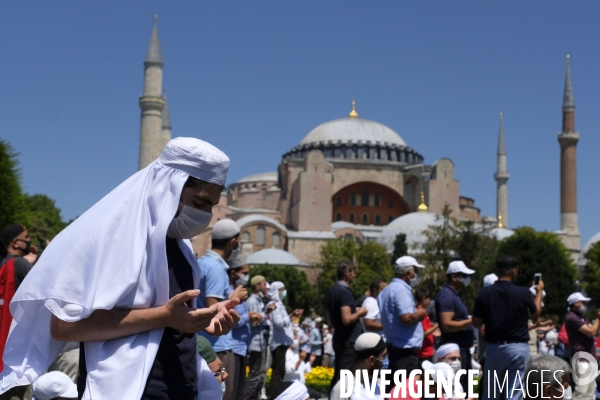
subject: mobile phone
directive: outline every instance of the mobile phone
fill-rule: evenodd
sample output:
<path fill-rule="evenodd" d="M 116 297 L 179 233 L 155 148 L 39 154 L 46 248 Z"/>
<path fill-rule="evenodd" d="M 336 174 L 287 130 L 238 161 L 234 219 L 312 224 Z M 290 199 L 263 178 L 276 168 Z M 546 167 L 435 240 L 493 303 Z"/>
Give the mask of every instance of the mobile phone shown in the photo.
<path fill-rule="evenodd" d="M 534 278 L 534 285 L 537 286 L 541 280 L 541 278 L 542 274 L 540 273 L 535 273 Z"/>

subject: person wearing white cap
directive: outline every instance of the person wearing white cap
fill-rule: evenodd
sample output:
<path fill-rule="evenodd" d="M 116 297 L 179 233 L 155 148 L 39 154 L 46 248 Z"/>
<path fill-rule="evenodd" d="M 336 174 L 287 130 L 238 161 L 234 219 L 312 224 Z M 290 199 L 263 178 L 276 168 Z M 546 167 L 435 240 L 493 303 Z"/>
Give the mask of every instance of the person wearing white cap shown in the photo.
<path fill-rule="evenodd" d="M 309 395 L 308 389 L 304 384 L 297 380 L 292 381 L 288 381 L 280 383 L 277 387 L 273 389 L 273 400 L 309 400 L 310 396 Z"/>
<path fill-rule="evenodd" d="M 501 256 L 496 263 L 496 272 L 499 279 L 492 285 L 482 288 L 477 295 L 473 312 L 473 325 L 478 329 L 485 324 L 485 338 L 487 345 L 483 380 L 494 379 L 494 373 L 498 376 L 507 377 L 508 382 L 515 382 L 509 387 L 504 387 L 501 394 L 494 392 L 493 385 L 483 384 L 483 400 L 496 398 L 500 396 L 519 400 L 523 398 L 523 389 L 521 385 L 525 367 L 530 356 L 529 341 L 528 321 L 537 322 L 542 309 L 541 305 L 544 282 L 540 279 L 535 300 L 527 288 L 519 287 L 514 284 L 518 273 L 518 261 L 513 256 Z"/>
<path fill-rule="evenodd" d="M 439 321 L 439 325 L 441 330 L 441 344 L 450 343 L 457 343 L 460 349 L 463 369 L 467 370 L 471 369 L 471 364 L 470 347 L 472 347 L 474 342 L 474 333 L 472 327 L 472 321 L 467 308 L 460 296 L 459 291 L 470 284 L 471 276 L 475 271 L 467 267 L 463 261 L 457 260 L 450 263 L 447 269 L 446 274 L 447 279 L 446 283 L 440 290 L 435 299 L 435 306 Z M 461 384 L 466 387 L 468 377 L 464 374 L 461 378 Z"/>
<path fill-rule="evenodd" d="M 313 365 L 316 366 L 320 366 L 322 361 L 322 351 L 323 341 L 321 331 L 323 325 L 323 321 L 321 317 L 316 317 L 311 326 L 310 333 L 311 354 L 314 354 L 316 357 L 315 361 Z"/>
<path fill-rule="evenodd" d="M 418 283 L 418 277 L 415 268 L 424 268 L 414 257 L 404 256 L 397 259 L 394 267 L 395 275 L 391 282 L 378 296 L 382 325 L 388 346 L 389 362 L 389 367 L 393 374 L 396 370 L 406 370 L 407 376 L 415 369 L 419 367 L 417 352 L 422 348 L 424 334 L 421 322 L 427 314 L 426 309 L 417 309 L 411 288 Z"/>
<path fill-rule="evenodd" d="M 58 371 L 53 371 L 40 376 L 32 385 L 33 400 L 52 400 L 57 399 L 61 400 L 74 399 L 78 398 L 77 386 L 73 382 L 66 374 Z"/>
<path fill-rule="evenodd" d="M 384 363 L 388 353 L 385 342 L 379 334 L 371 332 L 360 334 L 354 345 L 357 360 L 355 368 L 351 370 L 355 377 L 359 372 L 361 381 L 358 387 L 360 393 L 353 392 L 349 400 L 370 398 L 371 399 L 379 400 L 383 399 L 384 392 L 379 386 L 379 380 L 373 381 L 374 372 L 383 368 Z M 349 398 L 341 398 L 341 381 L 338 381 L 331 390 L 329 400 L 344 400 Z M 370 383 L 375 382 L 375 389 L 371 388 L 373 396 L 367 396 L 367 391 L 363 382 L 365 371 Z"/>
<path fill-rule="evenodd" d="M 233 293 L 229 291 L 229 277 L 228 273 L 229 267 L 227 261 L 240 246 L 239 240 L 240 230 L 236 222 L 230 219 L 221 219 L 215 223 L 211 231 L 212 243 L 212 248 L 202 257 L 198 261 L 201 271 L 199 288 L 201 293 L 198 299 L 198 304 L 203 307 L 209 307 L 226 299 L 239 298 L 241 302 L 247 300 L 247 292 L 243 285 L 238 285 Z M 232 400 L 235 394 L 236 372 L 235 356 L 233 352 L 232 333 L 215 337 L 204 332 L 199 332 L 208 339 L 228 372 L 228 376 L 225 380 L 225 390 L 223 400 Z"/>
<path fill-rule="evenodd" d="M 574 292 L 567 299 L 569 310 L 565 319 L 565 325 L 569 341 L 569 345 L 573 354 L 580 352 L 587 353 L 596 360 L 596 351 L 594 338 L 598 333 L 600 329 L 600 309 L 597 311 L 596 318 L 593 324 L 583 316 L 586 309 L 585 303 L 589 302 L 591 299 L 578 292 Z M 592 380 L 588 385 L 575 385 L 575 389 L 573 395 L 573 399 L 593 399 L 596 386 L 595 380 Z"/>
<path fill-rule="evenodd" d="M 198 376 L 209 367 L 196 353 L 195 332 L 202 330 L 217 335 L 229 332 L 240 317 L 233 309 L 238 300 L 225 302 L 208 308 L 196 307 L 200 272 L 189 241 L 207 227 L 212 217 L 212 208 L 220 199 L 229 166 L 229 158 L 214 146 L 195 138 L 175 138 L 168 143 L 158 159 L 129 178 L 73 222 L 50 243 L 13 298 L 10 309 L 14 319 L 4 355 L 1 393 L 14 386 L 31 384 L 52 363 L 67 341 L 82 342 L 79 381 L 79 392 L 83 399 L 145 399 L 150 398 L 195 399 L 205 388 L 197 386 Z"/>

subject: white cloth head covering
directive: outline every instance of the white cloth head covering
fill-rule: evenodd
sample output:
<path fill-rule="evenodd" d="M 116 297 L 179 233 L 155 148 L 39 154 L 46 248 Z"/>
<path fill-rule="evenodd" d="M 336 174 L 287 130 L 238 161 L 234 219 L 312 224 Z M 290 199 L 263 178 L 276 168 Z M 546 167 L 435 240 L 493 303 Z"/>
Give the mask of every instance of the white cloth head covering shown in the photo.
<path fill-rule="evenodd" d="M 459 347 L 457 344 L 453 343 L 448 343 L 439 347 L 436 351 L 434 357 L 434 361 L 438 362 L 439 360 L 449 354 L 450 352 L 455 351 L 460 351 Z"/>
<path fill-rule="evenodd" d="M 498 276 L 495 273 L 491 273 L 491 274 L 486 275 L 483 280 L 483 286 L 485 287 L 489 286 L 493 284 L 498 280 Z"/>
<path fill-rule="evenodd" d="M 305 400 L 309 399 L 309 395 L 306 386 L 296 379 L 293 384 L 288 387 L 287 389 L 273 400 Z"/>
<path fill-rule="evenodd" d="M 34 396 L 33 399 L 38 400 L 50 400 L 59 397 L 73 399 L 78 399 L 78 394 L 77 387 L 70 377 L 62 372 L 56 371 L 52 371 L 41 376 L 33 383 L 32 390 Z"/>
<path fill-rule="evenodd" d="M 166 231 L 176 213 L 183 187 L 189 175 L 217 184 L 224 184 L 229 160 L 227 156 L 210 144 L 194 138 L 179 138 L 170 140 L 159 159 L 126 180 L 73 222 L 52 241 L 18 289 L 10 305 L 13 319 L 3 358 L 4 364 L 0 393 L 14 386 L 31 384 L 53 362 L 66 343 L 52 339 L 49 328 L 52 314 L 65 321 L 72 322 L 87 318 L 96 310 L 147 308 L 163 305 L 169 300 L 169 280 L 166 253 Z M 88 375 L 83 399 L 140 399 L 162 336 L 163 328 L 108 341 L 85 342 L 85 350 Z M 189 241 L 178 240 L 180 248 L 193 269 L 194 288 L 199 286 L 199 268 Z"/>
<path fill-rule="evenodd" d="M 280 281 L 275 281 L 270 284 L 270 290 L 269 294 L 271 301 L 280 301 L 280 296 L 279 289 L 286 287 L 284 283 Z"/>
<path fill-rule="evenodd" d="M 447 381 L 451 382 L 452 387 L 453 386 L 454 380 L 454 372 L 451 366 L 444 362 L 432 363 L 426 360 L 427 361 L 423 361 L 422 366 L 423 370 L 431 371 L 431 375 L 434 381 L 437 383 L 437 372 L 440 371 Z"/>
<path fill-rule="evenodd" d="M 537 290 L 535 286 L 531 286 L 529 289 L 533 296 L 535 297 L 537 294 Z M 546 297 L 546 293 L 545 290 L 543 290 L 542 295 L 542 299 Z M 545 306 L 542 300 L 541 306 L 543 307 Z"/>

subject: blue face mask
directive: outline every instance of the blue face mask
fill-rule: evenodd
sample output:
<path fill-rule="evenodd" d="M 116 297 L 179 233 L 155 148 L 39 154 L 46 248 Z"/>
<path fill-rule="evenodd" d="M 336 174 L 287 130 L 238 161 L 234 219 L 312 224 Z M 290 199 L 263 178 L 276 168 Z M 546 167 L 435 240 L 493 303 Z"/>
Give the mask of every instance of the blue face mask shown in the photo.
<path fill-rule="evenodd" d="M 285 290 L 280 294 L 280 299 L 281 301 L 285 300 L 285 299 L 287 296 L 287 289 L 283 289 Z"/>
<path fill-rule="evenodd" d="M 389 359 L 387 355 L 386 355 L 383 360 L 382 362 L 383 366 L 382 364 L 382 369 L 388 369 L 389 367 Z"/>

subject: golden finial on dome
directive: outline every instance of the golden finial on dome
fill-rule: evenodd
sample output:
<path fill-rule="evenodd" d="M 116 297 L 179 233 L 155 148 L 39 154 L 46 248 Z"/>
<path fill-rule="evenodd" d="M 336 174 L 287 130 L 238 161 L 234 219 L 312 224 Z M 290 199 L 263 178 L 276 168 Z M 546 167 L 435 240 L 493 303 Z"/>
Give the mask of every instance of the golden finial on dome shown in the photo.
<path fill-rule="evenodd" d="M 358 117 L 358 113 L 356 111 L 356 104 L 354 96 L 352 99 L 352 108 L 350 114 L 349 112 L 349 117 Z"/>
<path fill-rule="evenodd" d="M 499 213 L 498 218 L 498 228 L 503 228 L 502 219 L 502 217 Z"/>
<path fill-rule="evenodd" d="M 428 208 L 426 204 L 425 203 L 424 197 L 424 193 L 425 192 L 421 191 L 421 203 L 418 207 L 418 211 L 424 212 L 428 211 Z"/>

